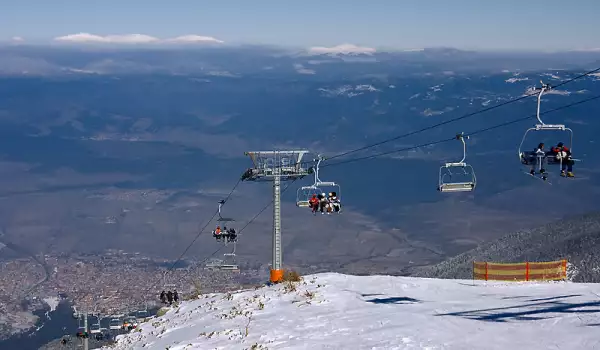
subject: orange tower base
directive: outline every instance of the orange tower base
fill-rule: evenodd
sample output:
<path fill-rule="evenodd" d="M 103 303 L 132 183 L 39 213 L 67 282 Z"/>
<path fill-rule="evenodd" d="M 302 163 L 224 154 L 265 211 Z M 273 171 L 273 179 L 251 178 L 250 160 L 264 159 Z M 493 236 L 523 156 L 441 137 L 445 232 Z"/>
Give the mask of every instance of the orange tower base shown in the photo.
<path fill-rule="evenodd" d="M 284 270 L 282 269 L 276 269 L 278 270 L 271 269 L 270 272 L 270 281 L 273 283 L 278 283 L 283 281 L 284 275 Z"/>

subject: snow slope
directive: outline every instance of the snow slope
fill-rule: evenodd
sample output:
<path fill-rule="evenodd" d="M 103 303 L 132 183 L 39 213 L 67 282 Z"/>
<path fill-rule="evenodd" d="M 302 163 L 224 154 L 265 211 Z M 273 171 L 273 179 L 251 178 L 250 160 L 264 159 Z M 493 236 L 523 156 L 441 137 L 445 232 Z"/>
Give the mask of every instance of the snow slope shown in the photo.
<path fill-rule="evenodd" d="M 140 330 L 118 337 L 118 344 L 110 349 L 312 349 L 512 349 L 600 349 L 600 284 L 581 284 L 566 282 L 532 283 L 510 283 L 461 280 L 448 280 L 385 276 L 354 276 L 332 273 L 304 276 L 304 281 L 297 283 L 295 292 L 286 284 L 227 294 L 213 294 L 201 296 L 198 300 L 184 302 L 161 317 L 140 325 Z"/>

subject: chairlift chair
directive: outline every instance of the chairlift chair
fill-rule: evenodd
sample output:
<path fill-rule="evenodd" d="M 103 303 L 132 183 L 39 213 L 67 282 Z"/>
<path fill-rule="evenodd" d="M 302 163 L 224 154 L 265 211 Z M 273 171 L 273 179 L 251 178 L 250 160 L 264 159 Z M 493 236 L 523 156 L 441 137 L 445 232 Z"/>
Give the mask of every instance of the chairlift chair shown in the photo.
<path fill-rule="evenodd" d="M 147 310 L 138 310 L 136 313 L 136 318 L 138 322 L 144 322 L 148 316 L 148 314 Z"/>
<path fill-rule="evenodd" d="M 341 189 L 340 185 L 334 182 L 328 181 L 322 181 L 319 177 L 319 166 L 323 159 L 322 155 L 318 155 L 316 162 L 316 164 L 313 168 L 314 177 L 314 181 L 313 185 L 300 187 L 297 191 L 296 204 L 298 207 L 305 208 L 309 208 L 309 201 L 313 195 L 318 195 L 324 193 L 335 192 L 338 199 L 341 204 Z M 330 191 L 325 189 L 332 189 Z"/>
<path fill-rule="evenodd" d="M 466 148 L 465 137 L 467 140 L 469 136 L 464 136 L 464 132 L 456 135 L 456 139 L 461 141 L 463 144 L 463 156 L 460 162 L 447 163 L 439 168 L 439 179 L 438 190 L 441 192 L 468 192 L 473 191 L 476 185 L 476 177 L 472 166 L 464 162 L 466 157 Z M 452 181 L 451 178 L 453 174 L 452 169 L 462 172 L 461 176 L 467 177 L 468 181 Z M 445 181 L 447 177 L 451 177 L 449 181 Z"/>
<path fill-rule="evenodd" d="M 230 253 L 224 253 L 223 256 L 225 257 L 223 261 L 228 260 L 228 257 L 231 257 L 232 262 L 233 263 L 229 264 L 223 262 L 219 267 L 222 270 L 239 270 L 239 268 L 235 261 L 236 254 L 237 240 L 233 240 L 233 251 Z M 227 245 L 229 241 L 225 240 L 225 245 Z"/>
<path fill-rule="evenodd" d="M 547 131 L 562 131 L 568 133 L 568 148 L 572 151 L 573 137 L 573 130 L 562 124 L 545 124 L 540 117 L 540 110 L 541 98 L 544 92 L 551 89 L 551 86 L 540 81 L 542 85 L 537 100 L 537 119 L 539 123 L 530 128 L 527 129 L 519 146 L 518 153 L 520 162 L 525 165 L 531 165 L 536 164 L 537 170 L 541 170 L 542 162 L 538 161 L 542 157 L 536 155 L 531 152 L 527 152 L 523 150 L 523 145 L 527 137 L 530 132 Z M 549 164 L 558 164 L 562 165 L 562 158 L 548 157 L 546 162 Z M 571 160 L 575 161 L 577 160 L 573 159 Z"/>
<path fill-rule="evenodd" d="M 120 319 L 118 318 L 112 318 L 109 323 L 109 329 L 112 330 L 117 330 L 121 329 L 121 324 L 122 324 Z"/>
<path fill-rule="evenodd" d="M 169 272 L 169 270 L 166 270 L 163 274 L 163 290 L 168 291 L 166 290 L 171 290 L 171 288 L 175 288 L 177 286 L 173 283 L 168 283 L 167 279 L 167 275 Z"/>
<path fill-rule="evenodd" d="M 309 206 L 309 200 L 314 196 L 312 195 L 317 195 L 323 192 L 322 190 L 313 184 L 314 185 L 300 187 L 297 191 L 297 196 L 296 205 L 299 207 L 304 208 L 308 208 Z"/>
<path fill-rule="evenodd" d="M 93 334 L 101 333 L 101 327 L 99 321 L 97 322 L 99 323 L 91 324 L 90 329 L 90 333 Z"/>

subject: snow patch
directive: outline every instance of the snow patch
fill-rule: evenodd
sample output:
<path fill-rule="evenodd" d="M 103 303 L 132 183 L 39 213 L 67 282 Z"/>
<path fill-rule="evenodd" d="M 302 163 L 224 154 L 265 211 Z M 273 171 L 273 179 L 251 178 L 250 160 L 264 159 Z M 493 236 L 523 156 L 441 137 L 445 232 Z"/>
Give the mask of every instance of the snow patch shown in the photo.
<path fill-rule="evenodd" d="M 380 91 L 371 85 L 363 84 L 365 85 L 357 85 L 355 88 L 356 91 L 369 91 L 373 92 L 376 91 Z"/>
<path fill-rule="evenodd" d="M 526 77 L 527 78 L 521 78 L 511 77 L 513 78 L 506 79 L 505 82 L 510 83 L 514 83 L 520 81 L 526 81 L 530 79 Z"/>
<path fill-rule="evenodd" d="M 308 51 L 311 54 L 319 55 L 324 54 L 346 54 L 344 55 L 353 54 L 362 54 L 371 55 L 375 53 L 376 49 L 368 47 L 364 47 L 358 46 L 351 44 L 342 44 L 337 46 L 331 47 L 324 47 L 318 46 L 309 48 Z"/>
<path fill-rule="evenodd" d="M 302 64 L 294 64 L 293 66 L 297 73 L 302 74 L 312 75 L 316 73 L 316 71 L 314 70 L 305 68 Z"/>
<path fill-rule="evenodd" d="M 422 112 L 421 113 L 422 115 L 427 117 L 431 116 L 440 115 L 447 112 L 454 110 L 454 108 L 452 107 L 447 107 L 443 109 L 445 110 L 433 110 L 430 108 L 428 108 Z"/>
<path fill-rule="evenodd" d="M 566 96 L 571 94 L 571 92 L 566 90 L 557 90 L 552 89 L 544 91 L 544 95 L 553 95 L 551 94 L 557 95 Z M 522 96 L 526 96 L 528 95 L 530 96 L 535 95 L 540 92 L 535 92 L 536 88 L 534 87 L 530 87 L 528 88 L 527 88 Z"/>
<path fill-rule="evenodd" d="M 380 90 L 369 84 L 364 84 L 355 86 L 349 85 L 345 85 L 334 89 L 322 88 L 318 88 L 317 90 L 322 92 L 322 96 L 331 97 L 342 96 L 353 97 L 361 95 L 365 92 L 375 92 Z"/>
<path fill-rule="evenodd" d="M 182 302 L 179 306 L 171 308 L 165 315 L 141 324 L 137 330 L 117 337 L 117 343 L 103 349 L 123 350 L 162 349 L 297 349 L 489 349 L 554 349 L 559 343 L 562 350 L 579 349 L 593 349 L 598 344 L 597 327 L 589 327 L 597 323 L 597 307 L 600 284 L 560 282 L 502 282 L 436 279 L 388 276 L 353 276 L 334 273 L 325 273 L 303 277 L 303 282 L 282 284 L 243 291 L 202 295 L 196 300 Z"/>
<path fill-rule="evenodd" d="M 544 73 L 540 75 L 542 76 L 546 76 L 552 78 L 550 79 L 558 80 L 562 80 L 562 78 L 554 74 L 550 73 Z"/>
<path fill-rule="evenodd" d="M 431 87 L 429 88 L 435 92 L 442 91 L 441 87 L 445 84 L 439 84 Z"/>

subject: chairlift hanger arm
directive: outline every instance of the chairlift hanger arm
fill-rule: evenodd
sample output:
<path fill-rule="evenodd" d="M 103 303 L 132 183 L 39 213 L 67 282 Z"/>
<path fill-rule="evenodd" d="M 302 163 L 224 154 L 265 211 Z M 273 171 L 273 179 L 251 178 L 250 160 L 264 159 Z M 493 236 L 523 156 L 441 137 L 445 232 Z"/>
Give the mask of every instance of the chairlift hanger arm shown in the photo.
<path fill-rule="evenodd" d="M 463 155 L 462 160 L 456 163 L 446 163 L 449 164 L 454 164 L 457 166 L 465 166 L 463 165 L 466 158 L 466 145 L 465 138 L 468 139 L 469 139 L 469 135 L 464 135 L 464 133 L 462 132 L 456 135 L 456 139 L 461 141 L 463 145 Z"/>
<path fill-rule="evenodd" d="M 544 92 L 553 88 L 549 84 L 545 84 L 540 79 L 541 86 L 542 86 L 538 95 L 537 102 L 537 113 L 536 115 L 537 119 L 541 125 L 541 127 L 547 126 L 546 125 L 541 119 L 540 112 L 541 98 Z M 548 127 L 552 127 L 555 125 L 548 125 Z"/>

